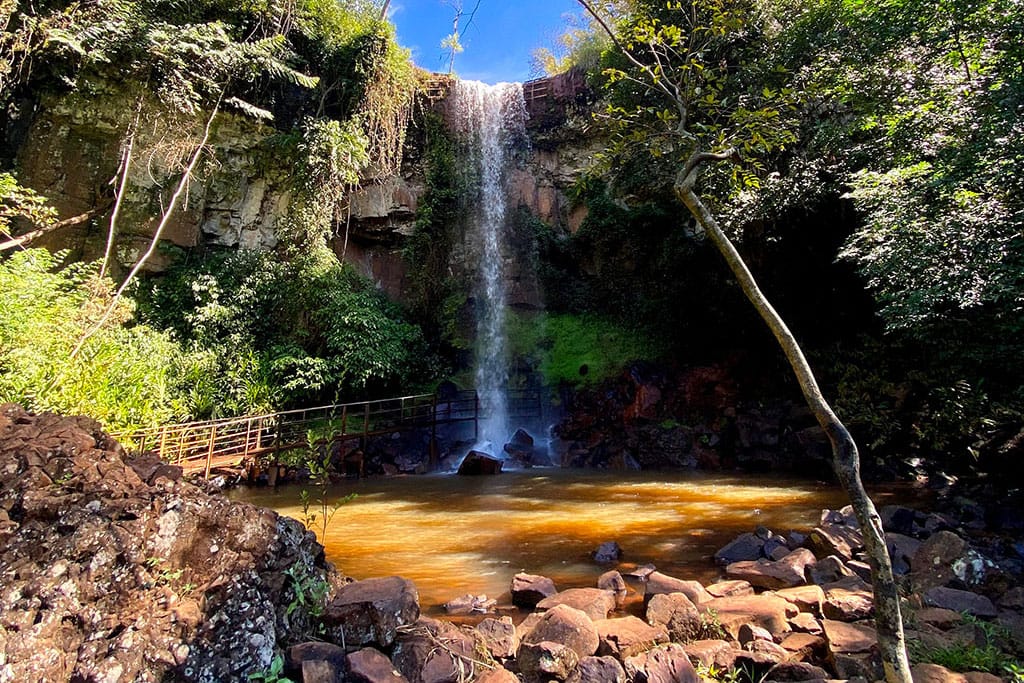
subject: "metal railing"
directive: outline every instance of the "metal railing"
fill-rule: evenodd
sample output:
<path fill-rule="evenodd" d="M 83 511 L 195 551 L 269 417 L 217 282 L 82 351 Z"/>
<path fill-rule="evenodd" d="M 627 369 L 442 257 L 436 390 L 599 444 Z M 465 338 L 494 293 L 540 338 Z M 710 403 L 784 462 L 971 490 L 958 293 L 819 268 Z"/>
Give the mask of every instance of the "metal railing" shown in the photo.
<path fill-rule="evenodd" d="M 259 415 L 175 424 L 113 434 L 129 452 L 138 455 L 153 455 L 182 467 L 186 474 L 201 472 L 207 479 L 214 468 L 234 466 L 258 457 L 306 446 L 311 430 L 319 441 L 369 437 L 414 429 L 431 429 L 433 435 L 438 425 L 472 421 L 477 432 L 480 418 L 480 401 L 475 391 L 461 391 L 441 398 L 433 393 L 369 401 L 338 404 Z M 509 394 L 510 417 L 521 419 L 540 415 L 541 392 L 519 392 Z"/>

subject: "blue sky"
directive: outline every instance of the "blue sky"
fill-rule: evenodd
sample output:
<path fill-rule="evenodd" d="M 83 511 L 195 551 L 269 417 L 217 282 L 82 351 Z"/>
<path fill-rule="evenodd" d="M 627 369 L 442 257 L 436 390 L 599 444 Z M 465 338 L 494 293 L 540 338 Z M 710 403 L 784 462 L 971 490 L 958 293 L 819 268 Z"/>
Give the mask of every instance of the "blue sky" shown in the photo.
<path fill-rule="evenodd" d="M 535 76 L 531 71 L 531 52 L 538 47 L 552 47 L 566 25 L 565 14 L 579 14 L 580 7 L 575 0 L 482 0 L 470 27 L 465 28 L 465 15 L 460 25 L 461 41 L 465 50 L 455 57 L 455 72 L 461 78 L 489 83 L 523 81 Z M 399 43 L 412 50 L 413 61 L 426 70 L 444 72 L 448 71 L 448 54 L 440 45 L 442 40 L 452 32 L 452 23 L 455 15 L 454 0 L 392 0 L 389 14 L 397 29 Z M 461 0 L 466 16 L 478 0 Z"/>

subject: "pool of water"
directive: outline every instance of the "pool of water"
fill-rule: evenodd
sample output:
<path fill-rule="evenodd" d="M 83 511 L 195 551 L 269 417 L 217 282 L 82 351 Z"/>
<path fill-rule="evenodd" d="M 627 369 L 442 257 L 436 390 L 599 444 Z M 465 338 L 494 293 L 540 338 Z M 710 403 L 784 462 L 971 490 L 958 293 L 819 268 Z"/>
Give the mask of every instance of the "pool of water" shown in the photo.
<path fill-rule="evenodd" d="M 688 472 L 602 472 L 555 469 L 533 469 L 486 477 L 434 475 L 366 479 L 332 485 L 329 495 L 332 500 L 355 492 L 356 498 L 339 509 L 322 539 L 328 558 L 344 573 L 359 579 L 400 574 L 416 583 L 424 612 L 439 614 L 443 603 L 464 593 L 483 594 L 507 604 L 511 576 L 522 571 L 551 577 L 559 588 L 593 586 L 598 576 L 609 568 L 595 564 L 589 556 L 602 541 L 617 541 L 624 551 L 619 571 L 648 563 L 671 575 L 708 582 L 720 575 L 710 556 L 736 535 L 762 525 L 779 532 L 813 527 L 823 508 L 841 507 L 846 501 L 838 487 L 818 482 L 764 475 L 711 474 Z M 300 485 L 276 489 L 239 489 L 232 496 L 301 519 Z M 877 504 L 885 503 L 894 493 L 875 493 Z"/>

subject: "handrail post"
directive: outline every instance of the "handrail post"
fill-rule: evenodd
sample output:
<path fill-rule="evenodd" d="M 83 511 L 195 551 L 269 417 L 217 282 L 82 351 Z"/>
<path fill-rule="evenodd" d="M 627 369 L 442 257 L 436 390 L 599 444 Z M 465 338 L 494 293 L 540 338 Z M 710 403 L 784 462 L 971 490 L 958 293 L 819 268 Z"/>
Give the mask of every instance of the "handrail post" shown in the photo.
<path fill-rule="evenodd" d="M 369 430 L 369 423 L 370 405 L 369 401 L 364 404 L 364 413 L 363 434 L 364 436 L 368 434 Z"/>
<path fill-rule="evenodd" d="M 165 450 L 167 434 L 168 427 L 164 426 L 161 430 L 160 435 L 160 443 L 159 447 L 158 456 L 161 460 L 165 458 Z"/>
<path fill-rule="evenodd" d="M 204 479 L 209 480 L 213 455 L 215 448 L 215 442 L 217 426 L 215 424 L 211 426 L 210 437 L 210 441 L 207 456 L 205 470 Z"/>
<path fill-rule="evenodd" d="M 247 421 L 247 426 L 244 444 L 243 453 L 243 460 L 248 459 L 249 455 L 249 447 L 251 435 L 252 430 L 253 418 L 250 417 Z"/>
<path fill-rule="evenodd" d="M 479 394 L 476 392 L 474 392 L 474 439 L 475 441 L 479 440 L 479 417 L 480 405 Z"/>
<path fill-rule="evenodd" d="M 348 408 L 347 404 L 342 406 L 342 413 L 341 434 L 343 435 L 347 433 L 347 408 Z"/>

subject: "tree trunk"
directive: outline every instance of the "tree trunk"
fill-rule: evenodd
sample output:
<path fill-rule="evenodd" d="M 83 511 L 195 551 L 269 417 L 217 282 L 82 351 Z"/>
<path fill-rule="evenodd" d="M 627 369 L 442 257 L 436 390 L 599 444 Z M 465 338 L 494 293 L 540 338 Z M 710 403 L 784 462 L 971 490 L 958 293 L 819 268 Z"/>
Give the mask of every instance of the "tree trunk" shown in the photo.
<path fill-rule="evenodd" d="M 861 481 L 859 455 L 856 443 L 823 396 L 812 371 L 798 343 L 781 317 L 764 295 L 745 263 L 710 211 L 692 189 L 699 169 L 693 164 L 688 164 L 677 180 L 674 188 L 677 198 L 683 202 L 725 259 L 745 294 L 772 332 L 782 349 L 798 381 L 808 405 L 832 444 L 833 468 L 850 501 L 861 528 L 871 568 L 878 640 L 887 683 L 911 683 L 898 591 L 893 575 L 880 518 Z"/>

